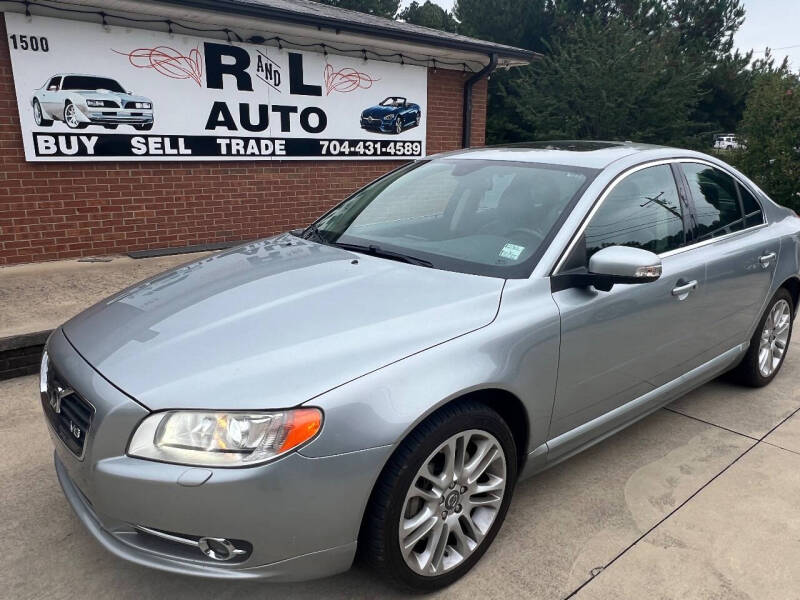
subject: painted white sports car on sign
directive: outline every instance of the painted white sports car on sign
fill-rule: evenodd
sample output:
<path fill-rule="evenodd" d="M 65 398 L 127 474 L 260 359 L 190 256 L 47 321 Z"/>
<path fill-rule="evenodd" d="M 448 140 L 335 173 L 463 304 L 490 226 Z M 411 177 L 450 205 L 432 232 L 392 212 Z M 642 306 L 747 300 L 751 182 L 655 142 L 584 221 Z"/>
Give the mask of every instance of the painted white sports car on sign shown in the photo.
<path fill-rule="evenodd" d="M 56 120 L 63 121 L 70 129 L 83 129 L 93 124 L 101 125 L 109 129 L 116 129 L 119 124 L 129 124 L 138 130 L 152 130 L 154 120 L 153 105 L 150 99 L 127 92 L 115 79 L 100 76 L 77 74 L 57 74 L 47 80 L 42 87 L 35 91 L 31 100 L 36 126 L 50 127 Z"/>

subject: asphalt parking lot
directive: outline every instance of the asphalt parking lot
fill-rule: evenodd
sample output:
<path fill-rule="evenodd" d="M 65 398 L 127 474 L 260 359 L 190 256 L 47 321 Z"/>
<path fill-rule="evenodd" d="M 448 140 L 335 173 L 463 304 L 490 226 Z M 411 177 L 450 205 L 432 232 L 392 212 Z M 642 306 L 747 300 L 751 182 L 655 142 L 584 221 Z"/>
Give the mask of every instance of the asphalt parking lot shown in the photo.
<path fill-rule="evenodd" d="M 781 374 L 764 390 L 743 389 L 721 381 L 713 382 L 588 451 L 518 486 L 506 523 L 492 548 L 470 575 L 434 598 L 645 598 L 784 599 L 800 597 L 800 343 L 795 340 Z M 361 567 L 327 580 L 297 584 L 235 583 L 200 580 L 161 573 L 122 562 L 102 549 L 82 527 L 63 498 L 53 470 L 51 445 L 37 399 L 35 376 L 0 382 L 0 406 L 5 417 L 0 425 L 1 476 L 0 529 L 5 554 L 0 572 L 0 596 L 10 598 L 138 598 L 393 598 L 402 596 Z"/>

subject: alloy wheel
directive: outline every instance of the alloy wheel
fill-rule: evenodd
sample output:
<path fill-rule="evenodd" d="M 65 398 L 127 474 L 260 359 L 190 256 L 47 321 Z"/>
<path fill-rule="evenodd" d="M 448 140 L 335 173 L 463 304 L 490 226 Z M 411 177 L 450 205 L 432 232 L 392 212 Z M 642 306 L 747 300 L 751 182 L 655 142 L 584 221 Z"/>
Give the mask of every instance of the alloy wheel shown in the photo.
<path fill-rule="evenodd" d="M 77 110 L 74 104 L 68 104 L 64 110 L 64 119 L 67 124 L 70 128 L 79 128 L 80 122 L 77 116 Z"/>
<path fill-rule="evenodd" d="M 507 487 L 506 458 L 502 447 L 494 436 L 482 430 L 468 430 L 452 436 L 429 455 L 417 473 L 405 498 L 399 525 L 399 541 L 401 553 L 408 567 L 418 574 L 429 576 L 437 576 L 458 566 L 474 552 L 489 531 L 500 510 Z"/>
<path fill-rule="evenodd" d="M 42 126 L 43 117 L 41 107 L 38 101 L 35 102 L 33 107 L 34 113 L 35 122 L 37 126 Z"/>
<path fill-rule="evenodd" d="M 760 338 L 758 360 L 760 374 L 764 377 L 769 377 L 778 369 L 785 355 L 789 339 L 791 320 L 791 307 L 785 299 L 780 299 L 773 306 L 765 322 Z"/>

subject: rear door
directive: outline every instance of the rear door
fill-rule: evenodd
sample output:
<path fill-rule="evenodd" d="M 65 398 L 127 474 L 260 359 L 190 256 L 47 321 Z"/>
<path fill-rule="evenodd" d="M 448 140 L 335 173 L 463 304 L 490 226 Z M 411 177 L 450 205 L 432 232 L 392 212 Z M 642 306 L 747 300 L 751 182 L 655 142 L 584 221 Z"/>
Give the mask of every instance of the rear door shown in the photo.
<path fill-rule="evenodd" d="M 775 270 L 780 243 L 768 230 L 762 208 L 754 195 L 731 174 L 709 163 L 685 161 L 680 164 L 692 205 L 692 226 L 697 242 L 695 248 L 688 252 L 701 254 L 707 264 L 706 289 L 700 306 L 704 321 L 698 331 L 702 338 L 707 358 L 711 358 L 749 339 L 753 327 L 765 305 Z"/>
<path fill-rule="evenodd" d="M 601 248 L 617 245 L 637 247 L 652 251 L 662 257 L 663 276 L 656 282 L 633 285 L 617 285 L 608 293 L 591 288 L 573 288 L 553 292 L 561 317 L 561 346 L 557 387 L 550 432 L 551 439 L 576 428 L 629 402 L 684 373 L 697 364 L 695 358 L 702 350 L 694 333 L 701 324 L 695 311 L 704 294 L 705 266 L 702 255 L 680 252 L 691 240 L 686 235 L 687 203 L 678 189 L 671 164 L 660 164 L 640 169 L 623 177 L 600 201 L 557 274 L 586 271 L 589 257 Z"/>

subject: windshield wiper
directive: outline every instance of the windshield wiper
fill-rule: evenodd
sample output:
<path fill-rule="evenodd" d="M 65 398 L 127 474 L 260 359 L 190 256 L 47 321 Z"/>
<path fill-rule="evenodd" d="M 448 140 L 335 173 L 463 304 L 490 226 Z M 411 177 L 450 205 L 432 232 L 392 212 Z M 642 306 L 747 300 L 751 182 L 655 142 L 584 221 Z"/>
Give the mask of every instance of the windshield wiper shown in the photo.
<path fill-rule="evenodd" d="M 322 234 L 320 230 L 316 224 L 311 224 L 304 230 L 302 232 L 299 236 L 303 239 L 309 240 L 313 238 L 313 240 L 323 244 L 327 244 L 328 240 Z"/>
<path fill-rule="evenodd" d="M 363 253 L 378 257 L 385 258 L 419 266 L 433 268 L 433 263 L 424 259 L 393 251 L 383 249 L 376 245 L 372 244 L 368 245 L 364 245 L 344 243 L 333 243 L 334 246 L 351 251 Z"/>

